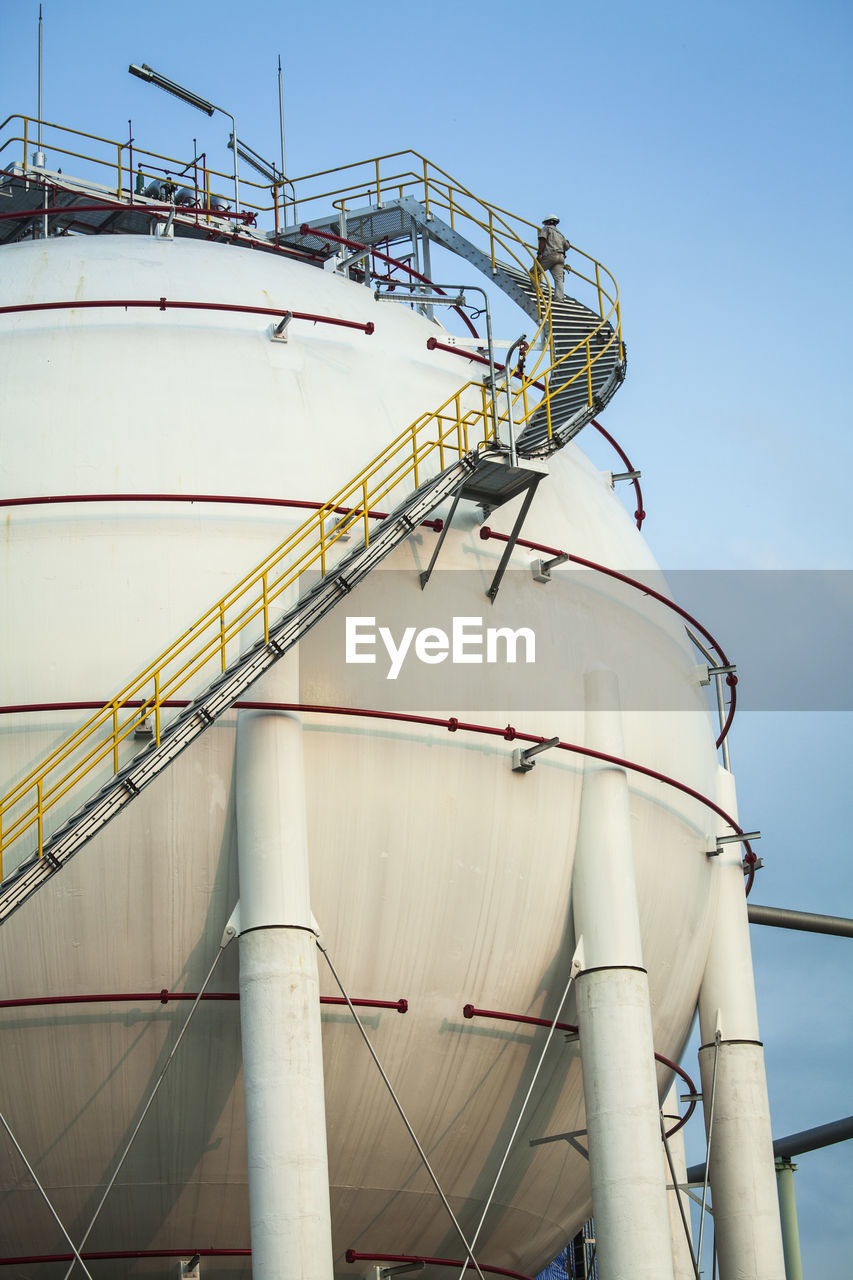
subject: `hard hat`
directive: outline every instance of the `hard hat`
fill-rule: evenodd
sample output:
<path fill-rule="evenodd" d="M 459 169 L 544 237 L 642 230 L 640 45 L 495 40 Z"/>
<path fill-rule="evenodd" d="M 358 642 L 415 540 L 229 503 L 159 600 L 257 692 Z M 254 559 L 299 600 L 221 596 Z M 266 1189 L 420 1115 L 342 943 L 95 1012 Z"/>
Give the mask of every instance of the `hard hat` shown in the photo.
<path fill-rule="evenodd" d="M 543 219 L 543 225 L 551 223 L 558 224 L 560 220 L 557 216 L 549 216 Z"/>

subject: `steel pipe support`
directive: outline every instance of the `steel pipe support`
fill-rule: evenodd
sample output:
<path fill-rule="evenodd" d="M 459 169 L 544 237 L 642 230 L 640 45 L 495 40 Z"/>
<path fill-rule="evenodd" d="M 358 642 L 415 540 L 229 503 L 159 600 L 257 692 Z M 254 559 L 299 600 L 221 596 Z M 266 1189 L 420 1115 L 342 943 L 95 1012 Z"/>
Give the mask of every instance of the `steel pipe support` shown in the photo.
<path fill-rule="evenodd" d="M 760 1042 L 740 844 L 725 844 L 712 862 L 718 881 L 718 902 L 707 962 L 700 991 L 699 1012 L 702 1046 L 699 1052 L 706 1125 L 710 1148 L 709 1169 L 720 1280 L 784 1280 L 785 1276 L 763 1047 Z M 732 774 L 719 769 L 717 801 L 736 817 L 736 794 Z M 715 1099 L 711 1126 L 711 1094 Z"/>
<path fill-rule="evenodd" d="M 279 713 L 240 711 L 238 723 L 237 762 L 237 817 L 240 890 L 240 1003 L 247 1138 L 253 1280 L 274 1280 L 297 1275 L 304 1280 L 330 1280 L 333 1274 L 317 951 L 310 905 L 301 728 L 298 717 Z M 284 661 L 290 675 L 296 664 Z"/>
<path fill-rule="evenodd" d="M 585 768 L 573 885 L 573 909 L 576 938 L 582 943 L 582 969 L 575 982 L 600 1280 L 674 1280 L 647 975 L 643 963 L 630 826 L 628 780 L 623 768 L 588 760 Z M 614 673 L 597 667 L 585 676 L 586 746 L 621 758 L 623 751 L 618 684 Z"/>

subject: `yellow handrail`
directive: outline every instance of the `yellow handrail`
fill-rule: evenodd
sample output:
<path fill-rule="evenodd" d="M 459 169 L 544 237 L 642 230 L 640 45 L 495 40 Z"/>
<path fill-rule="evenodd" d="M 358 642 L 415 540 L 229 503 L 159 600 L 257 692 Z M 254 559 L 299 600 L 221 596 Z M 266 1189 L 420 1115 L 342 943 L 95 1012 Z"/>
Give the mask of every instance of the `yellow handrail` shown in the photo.
<path fill-rule="evenodd" d="M 453 458 L 496 445 L 494 423 L 506 422 L 508 414 L 494 414 L 483 381 L 470 381 L 433 412 L 421 415 L 335 495 L 295 529 L 285 541 L 200 617 L 177 640 L 0 799 L 0 879 L 4 852 L 35 827 L 36 853 L 43 855 L 45 815 L 60 801 L 81 789 L 86 779 L 91 791 L 93 772 L 107 760 L 112 773 L 120 771 L 120 745 L 153 714 L 155 741 L 161 742 L 164 709 L 203 672 L 211 679 L 237 651 L 245 627 L 260 618 L 264 636 L 269 637 L 271 607 L 312 568 L 327 576 L 329 553 L 347 532 L 360 533 L 365 546 L 370 540 L 370 512 L 389 495 L 417 488 L 430 465 L 440 471 Z M 592 401 L 592 367 L 615 341 L 622 357 L 621 320 L 618 288 L 608 269 L 576 247 L 572 251 L 590 263 L 591 277 L 572 269 L 595 290 L 601 324 L 559 359 L 554 358 L 550 321 L 551 290 L 525 237 L 535 225 L 477 197 L 440 168 L 415 152 L 399 152 L 293 180 L 294 207 L 310 205 L 322 197 L 296 188 L 330 175 L 369 168 L 369 179 L 322 194 L 326 209 L 332 196 L 343 210 L 357 195 L 367 201 L 411 191 L 428 210 L 447 212 L 454 227 L 464 219 L 487 237 L 492 265 L 508 259 L 531 276 L 541 321 L 533 341 L 544 338 L 542 353 L 513 393 L 513 420 L 520 430 L 536 413 L 545 412 L 550 437 L 552 399 L 583 375 Z M 584 364 L 567 379 L 553 378 L 556 370 L 582 349 Z M 404 157 L 413 162 L 409 171 L 383 172 L 383 166 Z M 593 355 L 591 340 L 612 320 L 611 331 Z M 545 377 L 545 398 L 527 395 L 534 383 Z M 225 177 L 205 167 L 202 174 L 203 189 L 209 193 L 211 177 Z M 10 116 L 0 127 L 0 131 L 14 119 L 22 119 L 27 140 L 30 118 Z M 123 143 L 117 146 L 119 191 L 121 183 Z M 350 511 L 326 527 L 327 520 L 342 506 Z M 143 155 L 177 163 L 134 148 L 134 160 Z M 67 129 L 75 136 L 106 143 L 94 136 Z"/>

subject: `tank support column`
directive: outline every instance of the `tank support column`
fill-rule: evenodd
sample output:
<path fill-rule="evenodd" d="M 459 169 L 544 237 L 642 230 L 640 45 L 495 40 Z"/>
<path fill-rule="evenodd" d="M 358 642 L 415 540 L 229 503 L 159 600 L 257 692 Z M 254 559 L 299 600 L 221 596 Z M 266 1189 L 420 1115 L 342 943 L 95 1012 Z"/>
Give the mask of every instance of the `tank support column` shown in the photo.
<path fill-rule="evenodd" d="M 576 980 L 577 1003 L 598 1263 L 602 1280 L 673 1280 L 673 1267 L 647 977 L 643 964 L 630 825 L 628 782 L 623 769 L 589 760 L 585 767 L 573 887 L 575 936 L 582 941 L 582 971 Z M 623 757 L 618 684 L 614 673 L 599 667 L 585 674 L 586 746 Z"/>
<path fill-rule="evenodd" d="M 720 883 L 717 910 L 699 1001 L 701 1045 L 699 1056 L 706 1123 L 710 1146 L 709 1177 L 712 1193 L 715 1235 L 721 1280 L 783 1280 L 785 1276 L 764 1059 L 759 1034 L 740 844 L 723 844 L 713 862 Z M 717 799 L 724 811 L 737 815 L 734 781 L 730 773 L 720 768 Z"/>
<path fill-rule="evenodd" d="M 330 1280 L 333 1275 L 317 952 L 310 905 L 301 726 L 297 718 L 279 712 L 239 712 L 237 748 L 237 817 L 240 890 L 240 996 L 253 1280 L 279 1280 L 286 1275 L 308 1280 Z"/>

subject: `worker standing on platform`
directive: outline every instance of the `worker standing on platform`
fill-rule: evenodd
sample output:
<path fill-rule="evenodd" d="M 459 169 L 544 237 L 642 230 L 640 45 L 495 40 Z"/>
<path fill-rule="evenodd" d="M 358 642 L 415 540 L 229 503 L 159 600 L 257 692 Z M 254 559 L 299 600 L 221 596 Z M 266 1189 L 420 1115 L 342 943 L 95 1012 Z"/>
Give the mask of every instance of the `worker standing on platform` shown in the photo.
<path fill-rule="evenodd" d="M 565 301 L 564 285 L 565 257 L 571 247 L 570 242 L 556 229 L 560 219 L 554 215 L 543 219 L 543 224 L 538 234 L 538 245 L 537 260 L 543 271 L 550 271 L 554 281 L 553 301 Z"/>

